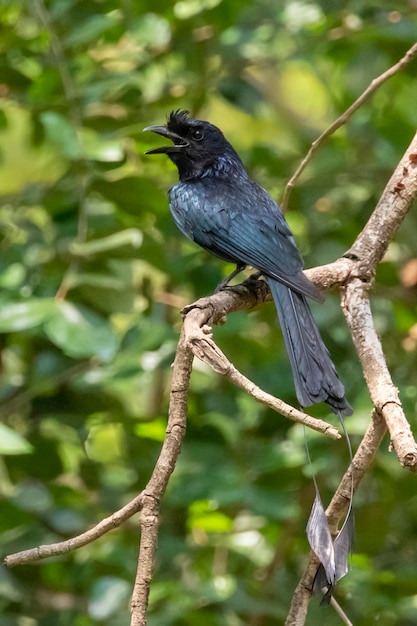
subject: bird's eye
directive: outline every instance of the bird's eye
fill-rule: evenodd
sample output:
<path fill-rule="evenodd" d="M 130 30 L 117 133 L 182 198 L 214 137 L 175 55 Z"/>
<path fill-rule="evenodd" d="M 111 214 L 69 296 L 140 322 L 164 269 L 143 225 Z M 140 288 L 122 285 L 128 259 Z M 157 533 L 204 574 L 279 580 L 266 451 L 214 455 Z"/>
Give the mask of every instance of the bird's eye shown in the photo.
<path fill-rule="evenodd" d="M 194 129 L 191 135 L 193 140 L 199 141 L 203 139 L 204 135 L 204 134 L 203 130 L 199 129 Z"/>

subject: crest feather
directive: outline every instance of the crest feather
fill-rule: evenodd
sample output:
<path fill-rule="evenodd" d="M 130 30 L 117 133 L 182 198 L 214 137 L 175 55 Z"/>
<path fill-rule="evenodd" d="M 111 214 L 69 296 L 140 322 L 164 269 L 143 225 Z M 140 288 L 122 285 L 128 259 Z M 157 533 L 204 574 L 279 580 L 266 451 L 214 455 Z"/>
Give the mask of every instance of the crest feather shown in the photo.
<path fill-rule="evenodd" d="M 167 126 L 170 131 L 177 132 L 179 135 L 181 129 L 184 129 L 184 127 L 188 127 L 191 121 L 193 121 L 189 116 L 189 111 L 177 109 L 171 112 L 168 118 L 167 122 Z"/>

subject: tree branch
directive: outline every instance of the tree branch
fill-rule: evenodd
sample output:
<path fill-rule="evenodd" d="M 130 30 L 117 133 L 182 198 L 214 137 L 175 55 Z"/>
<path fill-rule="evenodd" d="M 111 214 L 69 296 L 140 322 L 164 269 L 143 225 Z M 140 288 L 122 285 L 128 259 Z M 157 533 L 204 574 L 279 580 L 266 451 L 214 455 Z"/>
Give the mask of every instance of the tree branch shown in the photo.
<path fill-rule="evenodd" d="M 369 299 L 363 284 L 359 279 L 354 279 L 347 287 L 342 302 L 342 306 L 362 367 L 371 398 L 376 410 L 384 419 L 389 431 L 390 437 L 400 462 L 402 466 L 417 473 L 417 445 L 413 437 L 410 426 L 403 411 L 397 388 L 393 383 L 386 362 L 378 336 L 374 327 Z"/>
<path fill-rule="evenodd" d="M 400 60 L 394 65 L 372 81 L 366 89 L 349 108 L 330 125 L 312 144 L 306 155 L 303 159 L 295 172 L 288 182 L 285 188 L 282 203 L 282 207 L 284 211 L 287 209 L 290 195 L 293 187 L 315 153 L 328 137 L 345 124 L 362 105 L 362 104 L 376 92 L 378 88 L 394 75 L 403 69 L 417 57 L 417 43 L 412 46 Z"/>
<path fill-rule="evenodd" d="M 140 548 L 138 558 L 138 568 L 131 601 L 131 626 L 146 626 L 146 617 L 149 593 L 157 544 L 160 503 L 181 450 L 182 441 L 185 435 L 186 425 L 188 391 L 193 359 L 192 353 L 186 343 L 183 332 L 181 332 L 173 367 L 169 412 L 166 435 L 161 452 L 151 477 L 144 491 L 144 501 L 140 518 L 141 534 Z"/>
<path fill-rule="evenodd" d="M 157 542 L 160 503 L 180 452 L 186 426 L 187 399 L 193 356 L 184 339 L 185 334 L 181 333 L 173 367 L 169 414 L 166 435 L 160 454 L 151 477 L 145 489 L 128 504 L 87 531 L 66 541 L 43 546 L 6 556 L 4 564 L 10 567 L 68 553 L 96 540 L 140 511 L 141 538 L 136 579 L 131 602 L 132 611 L 131 626 L 145 626 L 149 591 Z"/>
<path fill-rule="evenodd" d="M 349 468 L 342 479 L 326 513 L 331 531 L 336 534 L 339 521 L 345 514 L 351 497 L 352 483 L 354 493 L 373 461 L 388 426 L 392 443 L 402 466 L 417 472 L 417 446 L 412 435 L 410 426 L 403 412 L 397 389 L 392 382 L 380 341 L 374 326 L 367 292 L 373 280 L 377 266 L 417 195 L 417 138 L 416 134 L 388 183 L 372 215 L 346 256 L 354 262 L 351 266 L 343 260 L 313 270 L 312 274 L 316 273 L 316 280 L 327 273 L 328 268 L 338 267 L 336 273 L 341 279 L 341 268 L 348 270 L 342 292 L 342 306 L 363 371 L 370 395 L 375 407 L 370 424 Z M 304 626 L 313 581 L 319 562 L 315 554 L 311 552 L 307 567 L 294 593 L 285 626 Z"/>
<path fill-rule="evenodd" d="M 48 545 L 43 545 L 9 555 L 4 558 L 4 564 L 8 567 L 14 567 L 22 564 L 34 562 L 47 558 L 57 556 L 68 553 L 93 542 L 108 532 L 118 527 L 142 508 L 144 496 L 144 492 L 141 492 L 125 506 L 108 517 L 102 520 L 92 528 L 68 540 Z"/>
<path fill-rule="evenodd" d="M 184 329 L 185 339 L 196 357 L 207 364 L 215 371 L 243 390 L 257 401 L 267 406 L 290 420 L 296 421 L 312 429 L 336 439 L 341 437 L 336 427 L 322 420 L 312 417 L 264 391 L 238 371 L 214 342 L 211 336 L 211 324 L 215 323 L 224 322 L 226 314 L 233 309 L 235 301 L 232 293 L 236 291 L 232 288 L 218 293 L 210 297 L 201 299 L 186 308 L 184 312 Z M 238 286 L 238 294 L 243 293 L 247 286 L 249 290 L 254 287 L 253 296 L 264 299 L 267 284 L 261 281 L 250 279 L 244 283 Z M 247 300 L 248 308 L 252 305 L 252 300 Z"/>
<path fill-rule="evenodd" d="M 417 132 L 389 181 L 375 209 L 367 223 L 346 255 L 356 261 L 356 269 L 351 273 L 342 297 L 342 308 L 351 332 L 353 341 L 361 363 L 372 401 L 375 407 L 384 417 L 395 449 L 402 466 L 417 472 L 417 446 L 413 438 L 409 424 L 403 412 L 397 389 L 393 384 L 379 338 L 374 327 L 367 292 L 373 281 L 377 265 L 381 260 L 395 234 L 417 196 Z"/>

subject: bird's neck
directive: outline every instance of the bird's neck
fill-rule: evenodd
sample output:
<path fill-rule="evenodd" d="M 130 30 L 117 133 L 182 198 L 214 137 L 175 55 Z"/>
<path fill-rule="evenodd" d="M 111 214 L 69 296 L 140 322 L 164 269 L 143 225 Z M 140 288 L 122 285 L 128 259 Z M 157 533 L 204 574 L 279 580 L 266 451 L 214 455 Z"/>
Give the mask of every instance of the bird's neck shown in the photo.
<path fill-rule="evenodd" d="M 230 180 L 231 178 L 240 179 L 247 179 L 248 175 L 244 167 L 242 162 L 238 156 L 223 155 L 212 159 L 208 162 L 201 163 L 191 162 L 184 163 L 178 162 L 176 164 L 178 168 L 180 180 L 182 182 L 190 182 L 194 180 L 200 180 L 206 178 L 213 178 Z"/>
<path fill-rule="evenodd" d="M 209 175 L 221 178 L 225 177 L 226 178 L 234 177 L 239 178 L 247 178 L 248 176 L 246 171 L 240 158 L 237 155 L 232 157 L 228 156 L 223 156 L 216 159 L 209 170 Z"/>

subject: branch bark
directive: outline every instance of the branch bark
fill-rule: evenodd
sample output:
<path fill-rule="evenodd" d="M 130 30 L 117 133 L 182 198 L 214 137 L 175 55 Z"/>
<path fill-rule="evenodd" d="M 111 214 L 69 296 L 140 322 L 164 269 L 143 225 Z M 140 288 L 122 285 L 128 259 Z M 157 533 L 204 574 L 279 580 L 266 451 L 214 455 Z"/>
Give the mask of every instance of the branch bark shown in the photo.
<path fill-rule="evenodd" d="M 80 548 L 98 539 L 108 532 L 116 528 L 136 513 L 142 509 L 144 492 L 141 492 L 125 506 L 108 517 L 102 520 L 92 528 L 77 536 L 73 537 L 68 540 L 52 544 L 43 545 L 6 556 L 3 563 L 8 567 L 13 567 L 27 563 L 35 562 L 47 558 L 62 555 Z"/>
<path fill-rule="evenodd" d="M 390 437 L 402 466 L 417 472 L 417 448 L 408 422 L 403 412 L 397 389 L 393 384 L 379 338 L 374 328 L 368 295 L 368 290 L 373 281 L 377 265 L 382 259 L 389 245 L 407 214 L 417 195 L 417 132 L 390 179 L 374 211 L 363 229 L 346 255 L 356 262 L 356 270 L 350 273 L 350 278 L 343 293 L 342 306 L 361 363 L 372 401 L 376 409 L 383 415 L 390 433 Z"/>
<path fill-rule="evenodd" d="M 238 302 L 234 296 L 236 289 L 232 288 L 207 298 L 203 298 L 184 309 L 184 331 L 185 339 L 196 357 L 210 366 L 216 372 L 224 376 L 231 382 L 243 390 L 257 401 L 265 405 L 291 420 L 295 421 L 335 439 L 339 439 L 341 437 L 336 427 L 320 419 L 314 418 L 262 390 L 250 380 L 238 371 L 214 342 L 211 336 L 211 325 L 219 322 L 224 323 L 227 313 L 232 311 Z M 254 306 L 253 302 L 265 301 L 266 296 L 270 297 L 268 287 L 264 281 L 249 279 L 237 287 L 237 294 L 244 308 L 250 308 Z M 246 299 L 245 289 L 247 291 L 250 299 Z"/>
<path fill-rule="evenodd" d="M 173 366 L 169 414 L 166 435 L 161 452 L 152 475 L 144 491 L 143 505 L 140 518 L 141 536 L 137 573 L 131 601 L 131 626 L 146 626 L 146 616 L 149 593 L 157 544 L 160 504 L 167 485 L 179 455 L 186 428 L 187 405 L 189 382 L 193 360 L 193 356 L 185 340 L 184 332 L 181 333 Z"/>

